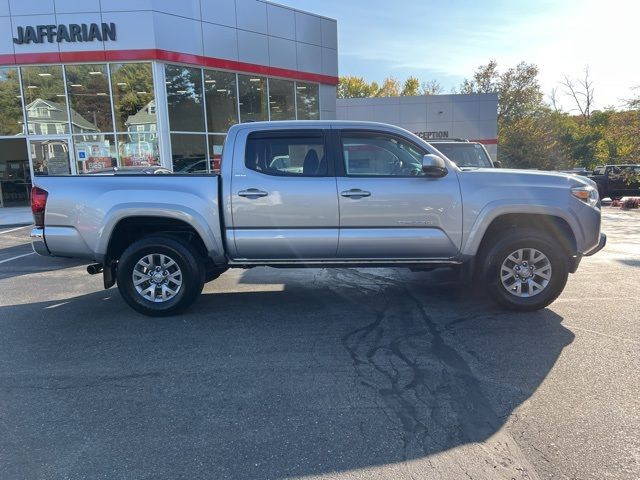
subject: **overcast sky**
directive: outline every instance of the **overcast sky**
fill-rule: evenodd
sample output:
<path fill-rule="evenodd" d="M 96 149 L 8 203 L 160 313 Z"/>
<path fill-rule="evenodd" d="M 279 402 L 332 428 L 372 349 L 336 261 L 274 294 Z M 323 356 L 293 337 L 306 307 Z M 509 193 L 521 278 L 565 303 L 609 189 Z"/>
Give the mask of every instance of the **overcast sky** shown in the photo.
<path fill-rule="evenodd" d="M 575 77 L 582 75 L 585 65 L 589 65 L 595 86 L 595 107 L 618 106 L 633 95 L 631 88 L 640 84 L 640 1 L 626 0 L 529 0 L 485 0 L 480 2 L 456 0 L 295 0 L 277 0 L 276 2 L 338 19 L 340 75 L 361 75 L 370 80 L 380 80 L 389 75 L 402 79 L 412 74 L 424 80 L 437 79 L 449 91 L 465 77 L 470 77 L 478 65 L 495 58 L 502 70 L 523 61 L 537 64 L 540 70 L 539 80 L 546 95 L 566 74 Z M 569 109 L 570 101 L 564 98 L 565 109 Z"/>

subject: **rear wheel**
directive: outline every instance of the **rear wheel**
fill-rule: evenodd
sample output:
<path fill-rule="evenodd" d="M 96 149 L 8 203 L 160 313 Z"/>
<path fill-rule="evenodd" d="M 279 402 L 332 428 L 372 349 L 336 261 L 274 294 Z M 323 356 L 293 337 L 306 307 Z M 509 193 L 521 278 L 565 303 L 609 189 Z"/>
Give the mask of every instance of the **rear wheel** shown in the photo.
<path fill-rule="evenodd" d="M 117 272 L 117 284 L 123 298 L 134 310 L 149 316 L 166 316 L 180 313 L 193 303 L 201 292 L 204 284 L 205 276 L 204 261 L 191 245 L 171 236 L 153 235 L 137 241 L 127 248 L 119 260 Z"/>
<path fill-rule="evenodd" d="M 482 260 L 482 276 L 487 289 L 496 301 L 508 308 L 521 311 L 528 311 L 541 309 L 552 303 L 564 289 L 568 276 L 568 262 L 566 253 L 551 236 L 537 230 L 527 229 L 507 234 L 486 250 Z"/>

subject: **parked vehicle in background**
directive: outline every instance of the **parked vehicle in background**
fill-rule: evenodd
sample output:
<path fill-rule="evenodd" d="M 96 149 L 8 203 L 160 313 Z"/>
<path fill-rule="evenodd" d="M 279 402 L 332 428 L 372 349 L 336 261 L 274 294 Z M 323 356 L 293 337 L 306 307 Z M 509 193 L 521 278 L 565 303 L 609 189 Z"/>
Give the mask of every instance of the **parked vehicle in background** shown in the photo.
<path fill-rule="evenodd" d="M 501 163 L 492 161 L 485 147 L 480 143 L 462 139 L 449 139 L 445 140 L 428 140 L 429 143 L 455 163 L 459 168 L 501 168 Z"/>
<path fill-rule="evenodd" d="M 560 172 L 570 174 L 577 175 L 585 177 L 590 177 L 593 173 L 593 171 L 587 169 L 582 167 L 578 167 L 580 168 L 576 168 L 568 170 L 560 170 Z"/>
<path fill-rule="evenodd" d="M 589 177 L 597 184 L 598 191 L 601 198 L 609 198 L 612 200 L 618 200 L 626 196 L 640 196 L 640 165 L 634 165 L 629 164 L 625 165 L 609 165 L 597 167 Z"/>
<path fill-rule="evenodd" d="M 229 268 L 272 267 L 365 267 L 402 266 L 414 269 L 456 268 L 463 278 L 487 289 L 496 300 L 510 309 L 525 311 L 543 308 L 560 296 L 569 274 L 576 271 L 583 255 L 592 255 L 604 247 L 607 238 L 600 231 L 600 202 L 591 181 L 579 177 L 554 173 L 488 169 L 461 169 L 424 140 L 396 126 L 362 122 L 311 121 L 303 122 L 263 122 L 239 124 L 229 130 L 224 149 L 221 175 L 154 175 L 35 177 L 31 201 L 36 225 L 31 234 L 34 251 L 43 255 L 77 257 L 98 263 L 88 266 L 89 273 L 103 272 L 105 289 L 116 284 L 127 303 L 141 313 L 157 316 L 175 314 L 193 303 L 205 284 Z"/>
<path fill-rule="evenodd" d="M 150 175 L 167 174 L 172 174 L 171 170 L 158 166 L 139 166 L 135 167 L 115 167 L 90 171 L 89 174 L 98 175 L 141 175 L 146 174 Z"/>

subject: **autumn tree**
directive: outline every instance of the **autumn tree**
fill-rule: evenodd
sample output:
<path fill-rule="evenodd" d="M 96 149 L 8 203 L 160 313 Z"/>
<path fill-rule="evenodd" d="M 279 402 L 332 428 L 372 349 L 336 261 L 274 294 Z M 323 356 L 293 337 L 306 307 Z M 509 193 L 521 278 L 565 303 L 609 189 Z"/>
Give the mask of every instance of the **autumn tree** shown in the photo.
<path fill-rule="evenodd" d="M 421 95 L 437 95 L 443 93 L 443 88 L 441 84 L 436 80 L 432 80 L 428 81 L 421 82 Z"/>
<path fill-rule="evenodd" d="M 382 85 L 374 95 L 374 96 L 379 97 L 396 97 L 400 95 L 400 82 L 396 79 L 392 77 L 388 77 L 383 81 Z"/>
<path fill-rule="evenodd" d="M 337 92 L 338 98 L 362 98 L 373 97 L 380 89 L 376 82 L 367 82 L 363 77 L 355 76 L 344 76 L 339 78 L 339 82 Z"/>

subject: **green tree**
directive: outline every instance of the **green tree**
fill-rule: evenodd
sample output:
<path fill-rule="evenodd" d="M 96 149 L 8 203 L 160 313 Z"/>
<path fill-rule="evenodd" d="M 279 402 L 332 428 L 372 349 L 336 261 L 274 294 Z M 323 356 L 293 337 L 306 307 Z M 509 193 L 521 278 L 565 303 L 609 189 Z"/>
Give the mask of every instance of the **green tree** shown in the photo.
<path fill-rule="evenodd" d="M 421 95 L 420 86 L 420 82 L 418 78 L 410 76 L 404 82 L 401 94 L 403 96 L 417 96 Z"/>
<path fill-rule="evenodd" d="M 499 98 L 498 105 L 498 120 L 500 125 L 503 121 L 509 123 L 533 115 L 543 106 L 543 95 L 538 80 L 538 69 L 536 65 L 521 62 L 515 68 L 510 68 L 503 73 L 499 72 L 497 62 L 493 59 L 487 64 L 478 68 L 471 79 L 465 79 L 459 87 L 459 93 L 465 94 L 480 93 L 497 93 Z"/>

